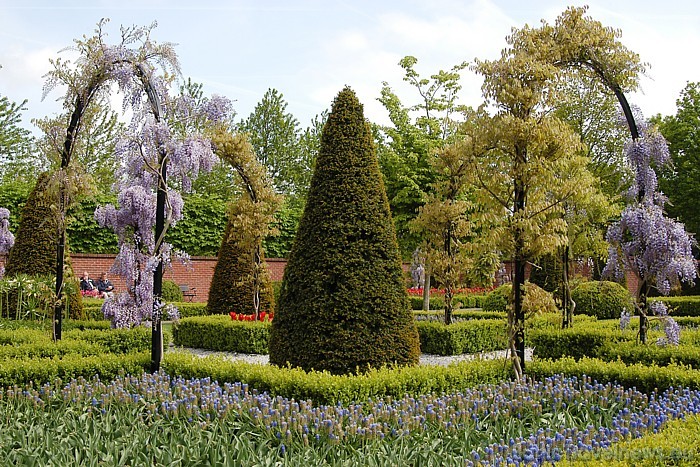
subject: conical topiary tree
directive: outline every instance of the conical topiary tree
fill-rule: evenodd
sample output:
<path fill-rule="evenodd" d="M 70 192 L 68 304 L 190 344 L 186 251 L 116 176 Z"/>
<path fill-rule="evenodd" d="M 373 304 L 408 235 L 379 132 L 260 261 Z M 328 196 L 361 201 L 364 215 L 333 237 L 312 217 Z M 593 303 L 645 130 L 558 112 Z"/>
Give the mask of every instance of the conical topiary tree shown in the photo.
<path fill-rule="evenodd" d="M 418 334 L 406 294 L 396 236 L 369 126 L 364 118 L 362 106 L 351 89 L 345 88 L 336 98 L 322 133 L 320 150 L 311 183 L 305 208 L 285 272 L 275 318 L 272 323 L 269 348 L 271 363 L 282 366 L 288 364 L 305 369 L 326 370 L 334 374 L 345 374 L 385 365 L 412 365 L 418 362 L 420 351 Z"/>
<path fill-rule="evenodd" d="M 52 209 L 49 193 L 50 174 L 45 172 L 40 175 L 34 188 L 30 193 L 22 210 L 14 245 L 9 252 L 5 273 L 8 278 L 21 274 L 26 274 L 32 276 L 56 276 L 56 240 L 58 230 L 56 216 Z M 72 318 L 83 318 L 83 312 L 82 299 L 76 279 L 70 268 L 70 262 L 66 262 L 65 281 L 70 281 L 72 285 L 68 290 L 74 292 L 69 294 L 69 313 Z M 10 296 L 9 301 L 14 302 Z"/>
<path fill-rule="evenodd" d="M 255 314 L 254 301 L 254 288 L 251 282 L 254 277 L 254 269 L 256 265 L 254 258 L 255 250 L 245 243 L 240 230 L 235 228 L 236 220 L 241 219 L 238 209 L 240 202 L 232 210 L 229 215 L 210 286 L 207 310 L 209 314 L 227 314 L 231 312 L 246 314 Z M 272 312 L 274 307 L 274 295 L 269 273 L 263 257 L 259 268 L 260 294 L 260 304 L 259 311 Z"/>

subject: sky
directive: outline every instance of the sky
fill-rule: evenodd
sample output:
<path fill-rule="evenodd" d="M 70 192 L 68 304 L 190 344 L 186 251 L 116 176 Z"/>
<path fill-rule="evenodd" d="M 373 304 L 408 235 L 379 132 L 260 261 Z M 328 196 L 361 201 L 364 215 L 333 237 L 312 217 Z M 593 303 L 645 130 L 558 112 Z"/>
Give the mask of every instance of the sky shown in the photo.
<path fill-rule="evenodd" d="M 388 123 L 388 115 L 378 100 L 384 80 L 394 89 L 405 105 L 417 103 L 417 93 L 403 81 L 403 71 L 397 64 L 407 54 L 419 59 L 415 69 L 424 77 L 466 61 L 498 58 L 511 29 L 539 25 L 542 18 L 550 23 L 569 6 L 589 5 L 588 16 L 622 32 L 621 42 L 649 64 L 647 75 L 641 79 L 641 91 L 627 96 L 631 103 L 638 105 L 646 116 L 675 114 L 675 102 L 687 81 L 700 81 L 700 0 L 592 0 L 588 1 L 526 0 L 199 0 L 85 0 L 0 0 L 0 95 L 19 103 L 27 98 L 24 127 L 32 128 L 29 120 L 59 113 L 62 91 L 56 89 L 42 101 L 43 75 L 50 69 L 49 58 L 70 57 L 69 52 L 59 52 L 70 46 L 75 38 L 92 35 L 100 18 L 109 18 L 107 42 L 118 43 L 120 26 L 142 26 L 157 22 L 152 38 L 158 42 L 175 43 L 184 77 L 203 84 L 205 94 L 220 94 L 232 99 L 239 118 L 247 118 L 270 87 L 281 92 L 288 104 L 287 110 L 306 128 L 314 116 L 329 108 L 335 95 L 346 85 L 354 89 L 365 108 L 365 116 L 376 123 Z M 460 103 L 475 106 L 481 104 L 481 79 L 470 71 L 462 72 Z"/>

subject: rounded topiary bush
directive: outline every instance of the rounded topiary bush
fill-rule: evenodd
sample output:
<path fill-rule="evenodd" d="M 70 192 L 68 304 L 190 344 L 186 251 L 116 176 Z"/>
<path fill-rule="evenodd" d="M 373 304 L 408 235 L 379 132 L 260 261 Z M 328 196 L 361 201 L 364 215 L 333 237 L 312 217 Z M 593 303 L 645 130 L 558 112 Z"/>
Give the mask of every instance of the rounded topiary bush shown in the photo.
<path fill-rule="evenodd" d="M 164 280 L 162 284 L 162 299 L 167 302 L 183 302 L 183 294 L 178 284 L 171 280 Z"/>
<path fill-rule="evenodd" d="M 389 365 L 415 365 L 419 362 L 420 344 L 415 321 L 410 310 L 396 237 L 371 131 L 364 117 L 362 107 L 353 91 L 346 87 L 336 98 L 322 132 L 320 148 L 309 190 L 305 208 L 284 274 L 278 307 L 271 325 L 270 344 L 270 362 L 277 365 L 329 371 L 334 374 L 346 374 Z"/>
<path fill-rule="evenodd" d="M 482 309 L 485 311 L 507 311 L 512 291 L 512 284 L 505 284 L 498 287 L 487 294 L 482 304 Z"/>
<path fill-rule="evenodd" d="M 532 283 L 526 281 L 525 286 L 525 293 L 523 301 L 523 309 L 526 316 L 541 313 L 557 313 L 558 309 L 551 293 Z M 513 301 L 512 290 L 512 284 L 505 284 L 490 292 L 483 301 L 482 307 L 484 311 L 506 311 Z"/>
<path fill-rule="evenodd" d="M 575 313 L 595 316 L 599 319 L 615 319 L 619 318 L 623 309 L 630 311 L 634 309 L 634 302 L 632 297 L 626 288 L 617 283 L 608 281 L 590 281 L 580 283 L 576 288 L 572 290 L 571 296 L 576 304 Z"/>

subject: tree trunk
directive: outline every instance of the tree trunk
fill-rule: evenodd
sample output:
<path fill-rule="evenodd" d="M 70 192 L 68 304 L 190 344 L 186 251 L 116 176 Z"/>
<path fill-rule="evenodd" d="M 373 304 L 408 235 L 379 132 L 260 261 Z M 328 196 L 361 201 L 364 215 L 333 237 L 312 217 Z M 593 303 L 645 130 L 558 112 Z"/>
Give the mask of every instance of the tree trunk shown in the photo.
<path fill-rule="evenodd" d="M 646 344 L 647 338 L 648 325 L 647 306 L 647 297 L 649 288 L 646 281 L 642 281 L 642 282 L 639 288 L 638 300 L 639 314 L 640 319 L 639 334 L 639 339 L 642 344 Z"/>
<path fill-rule="evenodd" d="M 514 279 L 513 283 L 514 299 L 514 305 L 513 309 L 514 317 L 514 331 L 513 336 L 516 355 L 521 371 L 525 373 L 525 316 L 522 304 L 525 279 L 526 260 L 524 256 L 525 248 L 524 233 L 522 227 L 516 226 L 514 237 L 515 248 L 514 255 Z M 516 175 L 514 191 L 514 216 L 516 216 L 516 222 L 518 222 L 517 216 L 522 214 L 525 208 L 526 190 L 522 181 Z M 525 151 L 519 151 L 518 157 L 516 163 L 516 174 L 520 173 L 524 170 L 525 160 Z"/>
<path fill-rule="evenodd" d="M 573 326 L 573 301 L 571 297 L 571 291 L 569 281 L 569 257 L 570 249 L 569 245 L 563 246 L 562 259 L 562 302 L 563 322 L 562 327 L 565 329 Z"/>
<path fill-rule="evenodd" d="M 162 319 L 163 304 L 162 299 L 163 263 L 162 259 L 158 261 L 153 278 L 153 301 L 152 324 L 151 371 L 154 374 L 159 371 L 163 352 Z M 155 235 L 156 241 L 154 255 L 157 257 L 160 253 L 160 248 L 165 227 L 165 207 L 167 191 L 167 165 L 165 162 L 165 155 L 161 153 L 159 157 L 160 167 L 161 171 L 159 181 L 157 194 L 156 217 Z"/>
<path fill-rule="evenodd" d="M 431 278 L 431 270 L 429 260 L 426 256 L 424 271 L 424 277 L 423 300 L 423 304 L 422 311 L 430 311 L 430 300 Z"/>

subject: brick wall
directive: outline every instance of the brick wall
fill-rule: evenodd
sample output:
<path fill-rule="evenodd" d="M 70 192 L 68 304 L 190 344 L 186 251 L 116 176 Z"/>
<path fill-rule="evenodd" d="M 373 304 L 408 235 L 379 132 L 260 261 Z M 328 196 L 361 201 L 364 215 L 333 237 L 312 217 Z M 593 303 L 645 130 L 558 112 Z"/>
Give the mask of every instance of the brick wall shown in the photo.
<path fill-rule="evenodd" d="M 207 301 L 212 276 L 217 259 L 216 257 L 209 257 L 199 256 L 191 258 L 191 267 L 187 268 L 178 262 L 173 262 L 173 267 L 165 272 L 163 280 L 172 280 L 179 285 L 187 285 L 191 288 L 196 288 L 196 296 L 192 301 L 203 302 Z M 105 272 L 113 283 L 117 291 L 123 291 L 126 285 L 120 278 L 110 274 L 109 271 L 114 261 L 115 254 L 90 254 L 72 253 L 71 258 L 73 269 L 76 275 L 80 276 L 87 271 L 91 278 L 98 279 L 101 273 Z M 273 281 L 281 281 L 286 263 L 286 259 L 270 258 L 266 259 L 270 272 Z M 0 256 L 0 265 L 4 265 L 5 257 Z"/>

